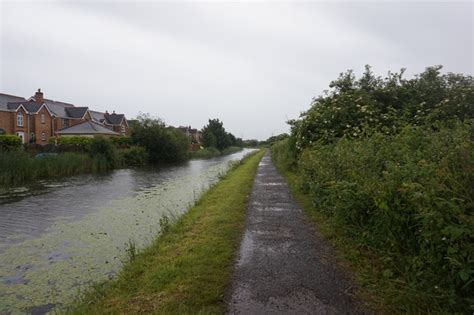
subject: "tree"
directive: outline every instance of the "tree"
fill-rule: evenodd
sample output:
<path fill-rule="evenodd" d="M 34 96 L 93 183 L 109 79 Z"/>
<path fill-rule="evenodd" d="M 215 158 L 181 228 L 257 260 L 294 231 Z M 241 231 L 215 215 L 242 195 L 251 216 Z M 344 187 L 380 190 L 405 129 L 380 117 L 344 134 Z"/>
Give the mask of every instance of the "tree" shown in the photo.
<path fill-rule="evenodd" d="M 151 163 L 166 162 L 171 162 L 182 161 L 186 159 L 188 150 L 189 140 L 184 134 L 175 128 L 167 127 L 161 119 L 152 117 L 148 114 L 142 114 L 137 117 L 137 121 L 131 131 L 131 140 L 133 144 L 141 146 L 145 148 L 148 154 Z"/>
<path fill-rule="evenodd" d="M 204 146 L 207 147 L 214 147 L 218 149 L 218 150 L 222 150 L 232 145 L 232 141 L 230 136 L 225 130 L 223 126 L 223 122 L 218 119 L 210 119 L 207 125 L 202 129 Z"/>

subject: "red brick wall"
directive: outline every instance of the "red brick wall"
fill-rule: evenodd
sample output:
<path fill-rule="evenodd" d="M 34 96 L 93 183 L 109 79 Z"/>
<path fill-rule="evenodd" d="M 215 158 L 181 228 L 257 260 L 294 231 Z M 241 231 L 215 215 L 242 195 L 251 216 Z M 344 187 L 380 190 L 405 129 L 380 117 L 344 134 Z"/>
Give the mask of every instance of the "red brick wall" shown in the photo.
<path fill-rule="evenodd" d="M 15 115 L 11 112 L 8 112 L 0 111 L 0 128 L 6 130 L 4 131 L 8 134 L 13 134 L 14 130 L 13 125 L 13 115 Z"/>
<path fill-rule="evenodd" d="M 36 143 L 39 144 L 47 144 L 49 139 L 52 135 L 52 118 L 49 113 L 45 107 L 43 107 L 36 115 L 32 115 L 32 117 L 34 121 L 34 125 L 35 126 L 30 129 L 35 133 Z M 45 123 L 41 122 L 41 115 L 44 114 L 44 122 Z M 44 140 L 40 138 L 42 138 L 42 134 L 44 132 L 45 136 Z"/>

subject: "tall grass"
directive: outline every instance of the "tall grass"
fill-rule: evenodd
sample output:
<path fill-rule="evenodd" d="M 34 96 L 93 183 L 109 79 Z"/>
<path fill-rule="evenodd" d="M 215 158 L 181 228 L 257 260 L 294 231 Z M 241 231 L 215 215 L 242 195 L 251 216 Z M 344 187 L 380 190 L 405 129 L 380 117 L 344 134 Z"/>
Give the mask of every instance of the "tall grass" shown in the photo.
<path fill-rule="evenodd" d="M 340 233 L 341 238 L 362 253 L 377 262 L 369 272 L 378 293 L 382 296 L 389 308 L 401 313 L 470 313 L 474 300 L 474 145 L 474 123 L 459 124 L 453 127 L 439 129 L 406 127 L 400 134 L 394 135 L 375 134 L 370 137 L 355 139 L 343 138 L 331 144 L 317 143 L 303 151 L 296 165 L 303 190 L 310 196 L 315 210 L 325 216 L 329 225 Z M 276 144 L 273 148 L 274 157 L 280 165 L 287 167 L 295 165 L 287 143 Z"/>
<path fill-rule="evenodd" d="M 107 170 L 107 162 L 103 156 L 96 156 L 92 158 L 89 154 L 75 153 L 66 153 L 55 155 L 51 155 L 35 158 L 23 151 L 12 151 L 10 152 L 0 152 L 0 186 L 6 187 L 24 184 L 34 180 L 60 177 L 85 173 L 95 173 Z"/>

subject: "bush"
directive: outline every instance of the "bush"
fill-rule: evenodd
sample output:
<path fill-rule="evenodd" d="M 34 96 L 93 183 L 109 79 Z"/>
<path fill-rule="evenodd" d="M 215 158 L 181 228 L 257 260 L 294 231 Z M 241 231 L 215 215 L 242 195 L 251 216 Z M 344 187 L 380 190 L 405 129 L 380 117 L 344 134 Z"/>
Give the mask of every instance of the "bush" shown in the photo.
<path fill-rule="evenodd" d="M 292 121 L 292 135 L 295 139 L 299 150 L 309 146 L 314 142 L 319 141 L 330 143 L 342 137 L 356 138 L 369 135 L 374 132 L 381 132 L 387 134 L 394 134 L 400 132 L 406 124 L 415 125 L 431 125 L 438 121 L 474 119 L 474 79 L 470 76 L 449 73 L 445 75 L 440 74 L 441 66 L 430 67 L 424 72 L 409 80 L 403 78 L 403 69 L 399 74 L 390 72 L 386 78 L 375 77 L 367 65 L 366 72 L 358 81 L 351 71 L 341 74 L 339 78 L 330 84 L 331 91 L 322 96 L 315 98 L 309 110 L 303 114 L 300 120 Z"/>
<path fill-rule="evenodd" d="M 115 146 L 121 148 L 129 148 L 131 145 L 131 138 L 126 136 L 120 136 L 118 137 L 111 137 L 110 139 Z"/>
<path fill-rule="evenodd" d="M 49 138 L 48 143 L 58 145 L 59 147 L 63 147 L 77 151 L 87 152 L 94 138 L 93 137 L 77 136 L 64 136 L 60 137 L 53 137 Z"/>
<path fill-rule="evenodd" d="M 149 162 L 153 163 L 166 162 L 175 162 L 187 160 L 188 154 L 189 140 L 183 132 L 171 127 L 166 127 L 164 123 L 158 118 L 153 118 L 148 115 L 141 115 L 131 131 L 131 139 L 133 144 L 145 148 L 149 157 Z"/>
<path fill-rule="evenodd" d="M 15 135 L 0 135 L 0 152 L 3 151 L 8 151 L 17 150 L 21 148 L 22 144 L 22 142 L 21 138 Z"/>
<path fill-rule="evenodd" d="M 121 156 L 122 165 L 126 167 L 127 166 L 141 166 L 147 164 L 149 158 L 148 155 L 147 151 L 142 147 L 132 146 L 131 148 L 123 150 L 120 152 Z"/>
<path fill-rule="evenodd" d="M 315 208 L 327 216 L 336 229 L 343 231 L 346 237 L 356 243 L 357 248 L 366 249 L 379 258 L 383 265 L 383 277 L 389 278 L 397 289 L 396 306 L 403 312 L 430 312 L 471 312 L 468 305 L 472 304 L 474 271 L 474 217 L 474 122 L 457 123 L 451 128 L 444 128 L 434 131 L 430 128 L 406 127 L 397 135 L 375 133 L 370 137 L 358 139 L 343 138 L 331 144 L 316 143 L 303 151 L 299 163 L 299 172 L 305 190 L 312 198 Z M 287 144 L 281 143 L 274 146 L 275 157 L 287 165 L 291 160 L 282 148 Z"/>
<path fill-rule="evenodd" d="M 88 151 L 91 157 L 94 158 L 97 164 L 100 165 L 99 170 L 110 170 L 114 168 L 118 165 L 118 158 L 117 151 L 115 147 L 110 140 L 102 137 L 93 137 L 89 145 Z"/>

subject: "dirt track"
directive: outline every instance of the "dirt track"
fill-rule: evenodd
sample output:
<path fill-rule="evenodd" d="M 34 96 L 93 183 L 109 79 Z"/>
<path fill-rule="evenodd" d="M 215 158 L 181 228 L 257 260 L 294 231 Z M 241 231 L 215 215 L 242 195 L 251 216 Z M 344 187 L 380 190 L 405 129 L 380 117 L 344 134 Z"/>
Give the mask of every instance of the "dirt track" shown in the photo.
<path fill-rule="evenodd" d="M 349 279 L 334 261 L 333 251 L 315 231 L 311 223 L 305 219 L 301 209 L 291 196 L 285 180 L 278 172 L 272 162 L 268 152 L 262 160 L 259 166 L 248 208 L 246 227 L 232 282 L 228 313 L 235 314 L 364 314 L 351 297 L 352 285 Z"/>

